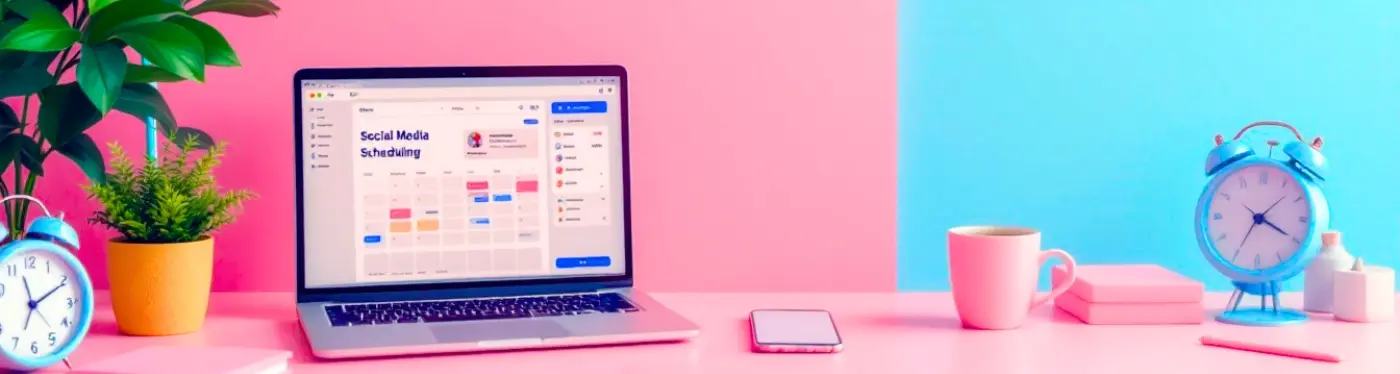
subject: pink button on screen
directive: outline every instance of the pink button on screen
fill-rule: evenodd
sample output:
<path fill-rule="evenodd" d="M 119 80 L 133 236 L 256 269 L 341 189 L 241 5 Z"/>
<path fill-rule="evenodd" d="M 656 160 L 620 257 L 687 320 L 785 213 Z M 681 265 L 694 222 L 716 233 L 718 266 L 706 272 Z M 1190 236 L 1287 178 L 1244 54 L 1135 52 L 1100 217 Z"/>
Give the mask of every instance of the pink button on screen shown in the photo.
<path fill-rule="evenodd" d="M 406 219 L 411 217 L 411 209 L 404 208 L 402 209 L 390 209 L 390 219 Z"/>
<path fill-rule="evenodd" d="M 466 186 L 468 190 L 485 190 L 489 188 L 488 182 L 484 181 L 469 181 Z"/>

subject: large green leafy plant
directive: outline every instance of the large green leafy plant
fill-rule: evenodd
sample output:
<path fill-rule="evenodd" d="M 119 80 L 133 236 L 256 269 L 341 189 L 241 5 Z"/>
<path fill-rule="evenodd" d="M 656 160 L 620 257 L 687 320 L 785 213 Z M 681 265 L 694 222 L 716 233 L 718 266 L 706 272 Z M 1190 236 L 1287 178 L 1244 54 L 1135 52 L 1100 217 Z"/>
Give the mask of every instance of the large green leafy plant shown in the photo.
<path fill-rule="evenodd" d="M 173 152 L 170 146 L 174 141 L 166 143 L 163 160 L 148 158 L 143 167 L 137 168 L 117 143 L 111 143 L 112 169 L 105 182 L 88 185 L 87 190 L 103 207 L 88 220 L 121 233 L 123 241 L 135 243 L 179 243 L 200 240 L 234 220 L 236 210 L 244 201 L 254 198 L 253 193 L 243 190 L 221 192 L 213 174 L 221 159 L 224 147 L 223 143 L 212 145 L 202 157 L 194 158 L 191 153 L 199 147 L 199 140 L 191 136 L 179 140 L 178 152 Z"/>
<path fill-rule="evenodd" d="M 268 0 L 0 0 L 0 99 L 12 98 L 19 108 L 0 101 L 0 194 L 31 194 L 49 156 L 55 153 L 73 161 L 93 183 L 104 183 L 107 169 L 95 142 L 85 132 L 112 111 L 155 120 L 161 133 L 171 138 L 192 139 L 197 148 L 209 148 L 215 141 L 202 130 L 179 125 L 162 96 L 151 84 L 158 82 L 204 81 L 206 66 L 237 67 L 241 62 L 225 37 L 215 28 L 195 17 L 219 13 L 247 17 L 274 16 L 280 9 Z M 22 222 L 28 213 L 28 201 L 11 201 L 5 205 L 8 222 Z M 150 65 L 132 63 L 126 50 L 133 50 Z M 24 225 L 11 225 L 10 237 L 20 237 Z"/>

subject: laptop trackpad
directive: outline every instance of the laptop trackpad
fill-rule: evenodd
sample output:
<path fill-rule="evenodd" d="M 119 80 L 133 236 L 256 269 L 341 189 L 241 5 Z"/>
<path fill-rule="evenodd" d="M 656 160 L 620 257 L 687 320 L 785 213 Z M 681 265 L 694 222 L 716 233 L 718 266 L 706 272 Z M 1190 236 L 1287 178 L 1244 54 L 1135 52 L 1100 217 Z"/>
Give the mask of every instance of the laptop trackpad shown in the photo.
<path fill-rule="evenodd" d="M 569 335 L 569 331 L 554 321 L 521 319 L 522 320 L 505 320 L 480 323 L 440 324 L 429 327 L 438 343 L 473 342 L 509 339 L 536 338 L 546 339 L 564 337 Z"/>

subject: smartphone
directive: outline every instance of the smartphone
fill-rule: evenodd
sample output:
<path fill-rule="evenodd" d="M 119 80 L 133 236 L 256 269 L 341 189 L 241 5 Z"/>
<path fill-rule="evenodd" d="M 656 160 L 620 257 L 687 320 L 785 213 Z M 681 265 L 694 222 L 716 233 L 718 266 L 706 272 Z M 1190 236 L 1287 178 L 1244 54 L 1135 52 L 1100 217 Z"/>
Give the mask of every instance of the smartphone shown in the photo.
<path fill-rule="evenodd" d="M 822 310 L 787 309 L 761 309 L 750 312 L 752 347 L 755 352 L 776 353 L 830 353 L 841 352 L 843 344 L 832 317 L 828 311 Z"/>

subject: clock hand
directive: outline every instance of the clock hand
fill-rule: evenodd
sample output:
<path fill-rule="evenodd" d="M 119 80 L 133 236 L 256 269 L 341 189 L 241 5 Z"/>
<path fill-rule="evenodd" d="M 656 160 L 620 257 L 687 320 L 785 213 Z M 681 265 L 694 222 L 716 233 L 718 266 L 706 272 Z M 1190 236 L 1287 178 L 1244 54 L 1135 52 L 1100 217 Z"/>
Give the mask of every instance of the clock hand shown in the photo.
<path fill-rule="evenodd" d="M 1251 215 L 1253 215 L 1258 214 L 1246 205 L 1242 203 L 1241 205 L 1248 211 L 1249 211 Z"/>
<path fill-rule="evenodd" d="M 1285 197 L 1280 197 L 1276 202 L 1269 206 L 1262 214 L 1268 215 L 1266 214 L 1269 212 L 1281 202 L 1284 198 Z"/>
<path fill-rule="evenodd" d="M 24 326 L 24 330 L 27 330 L 30 321 L 34 313 L 36 305 L 33 300 L 32 292 L 27 281 L 27 277 L 22 277 L 23 282 L 28 300 L 27 304 L 26 304 L 29 308 L 25 321 Z"/>
<path fill-rule="evenodd" d="M 1276 231 L 1286 236 L 1290 235 L 1289 234 L 1285 232 L 1275 225 L 1270 222 L 1266 220 L 1262 223 L 1270 227 Z"/>
<path fill-rule="evenodd" d="M 1251 233 L 1252 233 L 1253 228 L 1254 228 L 1259 225 L 1254 225 L 1252 224 L 1241 241 L 1240 248 L 1244 248 L 1243 247 Z"/>
<path fill-rule="evenodd" d="M 33 302 L 36 304 L 43 301 L 48 297 L 58 290 L 65 286 L 66 286 L 66 282 L 55 287 Z"/>
<path fill-rule="evenodd" d="M 30 287 L 27 281 L 27 277 L 22 277 L 22 279 L 25 289 L 26 293 L 26 297 L 27 297 L 29 301 L 33 301 L 32 292 L 31 290 L 30 292 Z"/>

